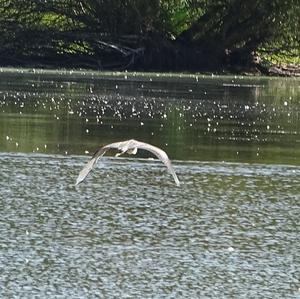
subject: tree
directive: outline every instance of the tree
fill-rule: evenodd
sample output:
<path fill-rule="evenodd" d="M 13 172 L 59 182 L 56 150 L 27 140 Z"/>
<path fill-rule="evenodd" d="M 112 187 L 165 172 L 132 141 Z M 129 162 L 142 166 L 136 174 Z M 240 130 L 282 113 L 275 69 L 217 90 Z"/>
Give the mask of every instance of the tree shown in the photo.
<path fill-rule="evenodd" d="M 0 63 L 18 65 L 63 66 L 98 68 L 136 69 L 189 70 L 220 69 L 233 66 L 246 67 L 253 65 L 253 57 L 257 51 L 269 53 L 289 52 L 299 56 L 299 26 L 300 5 L 298 0 L 215 0 L 95 0 L 0 0 Z"/>
<path fill-rule="evenodd" d="M 253 0 L 249 1 L 239 0 L 224 0 L 220 1 L 208 1 L 205 9 L 205 13 L 198 18 L 189 28 L 181 33 L 177 38 L 188 44 L 192 44 L 202 49 L 209 58 L 212 66 L 219 65 L 223 63 L 236 64 L 246 64 L 251 63 L 253 57 L 253 53 L 262 47 L 271 52 L 276 48 L 278 51 L 299 48 L 299 2 L 293 0 L 287 1 L 277 0 L 273 1 L 261 0 Z"/>

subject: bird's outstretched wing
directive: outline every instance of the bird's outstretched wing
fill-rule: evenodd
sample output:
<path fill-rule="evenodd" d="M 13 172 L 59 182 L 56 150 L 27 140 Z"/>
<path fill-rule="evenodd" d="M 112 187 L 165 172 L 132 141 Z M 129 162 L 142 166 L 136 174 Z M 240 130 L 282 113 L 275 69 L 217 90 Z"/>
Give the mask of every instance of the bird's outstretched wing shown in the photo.
<path fill-rule="evenodd" d="M 137 141 L 131 138 L 131 140 L 113 143 L 107 145 L 103 147 L 96 151 L 92 158 L 84 167 L 80 172 L 75 185 L 77 185 L 83 181 L 91 170 L 92 170 L 94 166 L 101 157 L 110 149 L 115 149 L 122 150 L 122 154 L 123 153 L 129 150 L 141 149 L 149 151 L 159 158 L 164 164 L 173 177 L 177 186 L 181 185 L 180 184 L 179 180 L 171 163 L 166 153 L 162 150 L 155 146 L 142 142 Z"/>
<path fill-rule="evenodd" d="M 82 182 L 93 168 L 97 162 L 106 152 L 107 151 L 112 148 L 113 149 L 119 149 L 119 148 L 122 143 L 123 142 L 117 142 L 115 143 L 109 144 L 101 148 L 95 152 L 92 158 L 84 167 L 80 172 L 77 178 L 75 185 L 77 185 Z"/>
<path fill-rule="evenodd" d="M 83 181 L 91 170 L 92 170 L 94 166 L 97 162 L 99 158 L 103 156 L 107 150 L 108 149 L 101 148 L 96 152 L 92 158 L 83 168 L 80 172 L 77 178 L 75 186 L 76 185 L 77 185 Z"/>
<path fill-rule="evenodd" d="M 151 145 L 150 144 L 134 140 L 133 141 L 135 142 L 135 146 L 133 142 L 132 145 L 133 146 L 137 148 L 149 151 L 159 158 L 164 164 L 167 168 L 171 175 L 172 175 L 177 186 L 181 185 L 180 184 L 179 180 L 172 165 L 170 160 L 167 155 L 166 152 L 155 146 Z"/>

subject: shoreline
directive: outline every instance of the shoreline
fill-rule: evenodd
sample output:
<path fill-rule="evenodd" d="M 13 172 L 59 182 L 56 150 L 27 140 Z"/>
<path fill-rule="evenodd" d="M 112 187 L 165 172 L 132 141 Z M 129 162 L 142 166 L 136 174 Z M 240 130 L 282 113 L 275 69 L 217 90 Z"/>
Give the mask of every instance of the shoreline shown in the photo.
<path fill-rule="evenodd" d="M 97 75 L 118 77 L 119 76 L 149 77 L 172 78 L 172 77 L 189 78 L 197 77 L 202 78 L 229 76 L 234 76 L 252 78 L 261 77 L 274 78 L 279 77 L 296 78 L 300 78 L 300 66 L 288 65 L 283 66 L 275 65 L 268 68 L 264 66 L 258 65 L 254 68 L 248 69 L 243 68 L 239 69 L 236 68 L 232 69 L 227 69 L 222 71 L 218 70 L 213 70 L 209 71 L 205 70 L 194 71 L 190 70 L 180 71 L 182 72 L 168 70 L 164 71 L 160 70 L 159 71 L 151 70 L 105 70 L 89 68 L 73 67 L 65 67 L 57 68 L 48 65 L 46 66 L 36 65 L 32 64 L 27 66 L 0 66 L 0 73 L 17 73 L 15 72 L 30 74 L 47 74 L 74 75 L 80 75 L 85 76 L 89 74 L 92 76 Z"/>

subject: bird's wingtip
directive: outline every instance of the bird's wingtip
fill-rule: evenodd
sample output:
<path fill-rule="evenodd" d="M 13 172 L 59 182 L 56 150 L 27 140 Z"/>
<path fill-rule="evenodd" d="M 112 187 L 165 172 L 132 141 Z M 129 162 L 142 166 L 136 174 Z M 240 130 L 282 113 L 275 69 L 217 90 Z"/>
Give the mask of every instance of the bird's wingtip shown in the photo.
<path fill-rule="evenodd" d="M 76 180 L 75 186 L 79 185 L 83 180 L 84 179 L 80 176 L 82 175 L 79 175 Z"/>

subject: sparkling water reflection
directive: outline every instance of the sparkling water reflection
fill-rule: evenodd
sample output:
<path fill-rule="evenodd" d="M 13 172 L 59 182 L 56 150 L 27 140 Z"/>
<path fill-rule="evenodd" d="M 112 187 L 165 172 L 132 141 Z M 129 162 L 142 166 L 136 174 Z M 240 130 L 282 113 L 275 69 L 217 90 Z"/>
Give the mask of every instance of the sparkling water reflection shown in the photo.
<path fill-rule="evenodd" d="M 260 78 L 208 77 L 189 76 L 181 77 L 127 74 L 113 76 L 90 73 L 59 74 L 50 72 L 44 74 L 27 72 L 21 75 L 7 72 L 1 73 L 0 90 L 0 151 L 5 151 L 80 154 L 94 151 L 98 146 L 112 142 L 133 138 L 152 143 L 166 150 L 171 158 L 183 160 L 225 161 L 299 164 L 300 154 L 300 98 L 299 79 L 274 79 Z"/>
<path fill-rule="evenodd" d="M 296 298 L 300 274 L 299 206 L 300 182 L 300 168 L 293 166 L 182 162 L 175 161 L 174 165 L 183 184 L 181 188 L 174 188 L 173 182 L 160 164 L 153 161 L 118 158 L 107 158 L 88 178 L 86 184 L 74 187 L 75 178 L 85 159 L 81 157 L 70 157 L 41 155 L 1 154 L 0 159 L 2 170 L 0 189 L 1 210 L 0 214 L 1 246 L 0 266 L 2 270 L 0 294 L 2 298 L 31 298 L 35 297 L 64 298 L 228 298 Z"/>
<path fill-rule="evenodd" d="M 273 298 L 300 298 L 300 221 L 300 166 L 299 81 L 290 79 L 216 77 L 120 74 L 104 74 L 85 72 L 44 72 L 36 70 L 0 70 L 0 235 L 0 298 Z M 137 159 L 105 157 L 82 185 L 74 186 L 77 175 L 89 157 L 100 145 L 133 137 L 154 144 L 166 150 L 172 161 L 182 185 L 178 189 L 161 162 L 146 159 L 142 152 Z"/>

